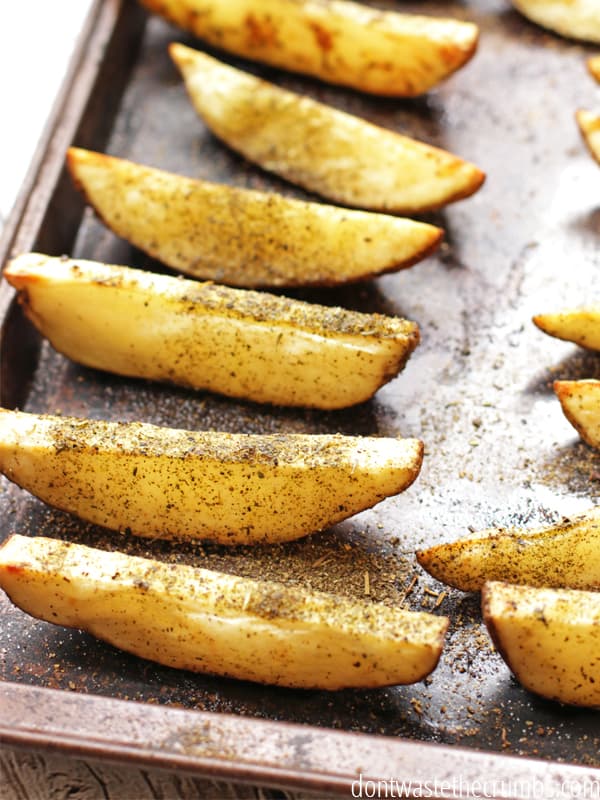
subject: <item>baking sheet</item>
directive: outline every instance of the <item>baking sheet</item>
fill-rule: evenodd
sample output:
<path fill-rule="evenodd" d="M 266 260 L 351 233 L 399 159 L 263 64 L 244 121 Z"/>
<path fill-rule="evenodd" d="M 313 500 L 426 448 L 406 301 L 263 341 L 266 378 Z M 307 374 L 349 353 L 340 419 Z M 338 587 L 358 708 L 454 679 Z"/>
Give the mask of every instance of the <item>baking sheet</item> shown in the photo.
<path fill-rule="evenodd" d="M 24 397 L 24 410 L 154 423 L 203 430 L 369 434 L 419 436 L 427 445 L 422 476 L 408 492 L 327 531 L 299 542 L 268 548 L 236 548 L 137 541 L 84 524 L 43 504 L 2 480 L 0 502 L 3 537 L 15 532 L 45 535 L 258 577 L 266 576 L 364 598 L 366 572 L 372 599 L 448 615 L 453 623 L 439 668 L 423 684 L 374 691 L 314 692 L 290 691 L 174 671 L 123 654 L 89 636 L 31 620 L 0 597 L 0 679 L 7 681 L 190 709 L 293 722 L 600 767 L 600 736 L 595 712 L 563 708 L 528 694 L 515 683 L 482 628 L 477 597 L 445 589 L 415 566 L 414 549 L 493 525 L 544 523 L 584 509 L 598 501 L 598 456 L 577 440 L 550 388 L 553 378 L 600 377 L 599 358 L 542 335 L 530 322 L 532 314 L 588 301 L 597 289 L 600 173 L 583 148 L 573 118 L 576 107 L 593 107 L 600 97 L 583 64 L 591 50 L 547 34 L 526 22 L 499 0 L 412 3 L 373 2 L 375 6 L 472 19 L 481 26 L 482 38 L 476 59 L 438 89 L 417 100 L 381 100 L 227 57 L 228 61 L 285 86 L 452 151 L 480 165 L 489 175 L 484 187 L 475 197 L 423 218 L 445 227 L 447 240 L 438 254 L 409 270 L 350 288 L 292 293 L 319 302 L 401 315 L 419 321 L 423 341 L 402 375 L 358 408 L 329 413 L 264 407 L 103 374 L 75 366 L 44 344 L 32 375 L 3 369 L 4 396 Z M 188 175 L 304 197 L 308 196 L 247 163 L 215 140 L 194 113 L 165 47 L 172 40 L 202 46 L 160 20 L 149 21 L 139 58 L 119 109 L 107 152 Z M 160 265 L 112 235 L 87 212 L 74 243 L 54 233 L 52 251 L 158 270 Z M 22 329 L 11 322 L 4 330 L 3 350 L 12 349 L 6 339 Z M 76 203 L 68 192 L 60 202 Z"/>

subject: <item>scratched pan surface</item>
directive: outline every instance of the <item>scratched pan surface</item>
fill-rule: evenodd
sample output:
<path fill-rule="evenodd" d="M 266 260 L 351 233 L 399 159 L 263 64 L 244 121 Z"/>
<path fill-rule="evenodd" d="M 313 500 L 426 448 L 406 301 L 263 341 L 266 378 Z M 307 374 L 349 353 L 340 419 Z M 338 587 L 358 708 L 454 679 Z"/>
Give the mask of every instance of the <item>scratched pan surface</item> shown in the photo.
<path fill-rule="evenodd" d="M 592 51 L 536 29 L 499 0 L 408 4 L 380 1 L 376 5 L 475 20 L 483 36 L 476 59 L 441 87 L 418 100 L 380 100 L 232 59 L 228 59 L 280 84 L 460 154 L 487 170 L 487 182 L 478 195 L 427 218 L 446 229 L 446 243 L 437 255 L 407 271 L 348 288 L 296 294 L 320 302 L 407 316 L 421 324 L 422 342 L 403 374 L 361 407 L 332 413 L 263 407 L 102 374 L 76 366 L 44 345 L 38 361 L 4 376 L 6 394 L 24 395 L 25 410 L 125 420 L 142 420 L 175 427 L 252 432 L 325 432 L 417 436 L 427 443 L 422 476 L 408 492 L 323 533 L 283 547 L 227 550 L 206 546 L 137 541 L 90 526 L 51 509 L 4 480 L 0 500 L 2 536 L 17 532 L 66 538 L 104 548 L 229 570 L 244 575 L 273 577 L 311 587 L 370 598 L 448 615 L 453 623 L 439 668 L 424 684 L 365 692 L 292 692 L 174 671 L 125 655 L 83 633 L 68 631 L 29 619 L 0 597 L 0 679 L 148 702 L 324 726 L 600 766 L 600 738 L 596 713 L 565 708 L 536 698 L 518 687 L 488 640 L 478 611 L 478 598 L 443 588 L 415 566 L 414 549 L 493 525 L 543 523 L 584 509 L 598 501 L 598 457 L 575 437 L 550 389 L 553 377 L 600 377 L 600 358 L 543 336 L 530 323 L 533 313 L 588 301 L 599 290 L 600 174 L 580 143 L 573 116 L 576 107 L 600 105 L 600 94 L 584 71 L 584 59 Z M 147 27 L 139 58 L 120 107 L 107 151 L 192 176 L 304 196 L 299 191 L 249 165 L 214 139 L 195 115 L 165 48 L 174 38 L 194 46 L 194 40 L 155 18 Z M 161 266 L 112 235 L 87 213 L 74 241 L 58 238 L 55 251 L 157 270 Z"/>

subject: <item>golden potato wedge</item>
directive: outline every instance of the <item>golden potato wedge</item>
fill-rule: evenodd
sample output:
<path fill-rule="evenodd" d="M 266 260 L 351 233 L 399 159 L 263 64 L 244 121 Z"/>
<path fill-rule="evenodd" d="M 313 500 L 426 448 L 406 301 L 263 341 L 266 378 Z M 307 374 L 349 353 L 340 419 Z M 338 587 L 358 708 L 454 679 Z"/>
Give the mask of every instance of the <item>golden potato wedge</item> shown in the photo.
<path fill-rule="evenodd" d="M 600 381 L 591 379 L 570 381 L 564 380 L 558 380 L 554 382 L 554 390 L 560 401 L 564 414 L 585 442 L 595 448 L 600 448 Z"/>
<path fill-rule="evenodd" d="M 68 163 L 72 177 L 102 220 L 111 230 L 169 266 L 195 277 L 241 287 L 333 285 L 357 281 L 410 266 L 430 254 L 441 241 L 443 231 L 435 226 L 406 219 L 297 200 L 280 196 L 194 180 L 120 159 L 72 147 L 68 154 Z"/>
<path fill-rule="evenodd" d="M 414 96 L 424 93 L 464 65 L 476 51 L 479 33 L 476 25 L 459 20 L 420 16 L 380 10 L 344 0 L 163 0 L 142 0 L 143 5 L 213 45 L 238 55 L 378 95 L 397 96 Z"/>
<path fill-rule="evenodd" d="M 584 41 L 600 43 L 600 7 L 597 0 L 512 0 L 514 6 L 531 21 L 547 29 L 566 37 Z"/>
<path fill-rule="evenodd" d="M 588 306 L 583 308 L 564 310 L 560 312 L 540 314 L 533 317 L 533 321 L 538 328 L 549 335 L 563 340 L 570 341 L 580 346 L 595 350 L 600 350 L 600 306 Z"/>
<path fill-rule="evenodd" d="M 124 375 L 164 381 L 264 403 L 337 409 L 364 401 L 400 371 L 420 339 L 417 324 L 401 319 L 314 305 L 282 297 L 236 289 L 88 261 L 53 258 L 38 254 L 24 254 L 12 260 L 5 270 L 6 279 L 17 289 L 26 314 L 58 351 L 84 365 Z"/>
<path fill-rule="evenodd" d="M 596 81 L 600 83 L 600 56 L 596 56 L 588 59 L 587 64 L 590 74 L 594 77 Z"/>
<path fill-rule="evenodd" d="M 0 547 L 0 585 L 14 604 L 35 617 L 60 625 L 82 629 L 127 652 L 172 667 L 289 687 L 334 689 L 414 683 L 428 675 L 437 665 L 449 620 L 429 614 L 408 611 L 265 581 L 258 581 L 193 567 L 165 563 L 46 538 L 14 535 Z"/>
<path fill-rule="evenodd" d="M 576 113 L 576 119 L 583 139 L 590 153 L 596 162 L 600 164 L 600 115 L 584 110 L 578 110 Z"/>
<path fill-rule="evenodd" d="M 417 558 L 422 567 L 436 579 L 464 591 L 480 591 L 486 581 L 497 581 L 543 587 L 590 589 L 600 589 L 600 509 L 595 508 L 586 513 L 560 523 L 536 529 L 491 529 L 457 541 L 438 545 L 417 552 Z"/>
<path fill-rule="evenodd" d="M 172 44 L 169 52 L 182 73 L 191 100 L 208 127 L 232 148 L 267 170 L 278 174 L 290 181 L 341 204 L 385 212 L 406 213 L 430 210 L 471 195 L 482 185 L 485 176 L 477 167 L 447 152 L 374 125 L 359 118 L 286 90 L 222 63 L 205 54 L 179 44 Z"/>
<path fill-rule="evenodd" d="M 500 582 L 485 583 L 482 594 L 482 610 L 485 623 L 498 650 L 517 679 L 526 689 L 547 698 L 569 704 L 588 706 L 600 706 L 600 593 L 565 589 L 547 589 L 513 585 Z"/>
<path fill-rule="evenodd" d="M 140 423 L 118 423 L 0 410 L 0 471 L 9 479 L 51 505 L 108 528 L 144 537 L 206 539 L 226 544 L 244 544 L 292 540 L 328 527 L 405 489 L 418 477 L 424 446 L 416 439 L 294 434 L 253 435 L 178 430 Z"/>

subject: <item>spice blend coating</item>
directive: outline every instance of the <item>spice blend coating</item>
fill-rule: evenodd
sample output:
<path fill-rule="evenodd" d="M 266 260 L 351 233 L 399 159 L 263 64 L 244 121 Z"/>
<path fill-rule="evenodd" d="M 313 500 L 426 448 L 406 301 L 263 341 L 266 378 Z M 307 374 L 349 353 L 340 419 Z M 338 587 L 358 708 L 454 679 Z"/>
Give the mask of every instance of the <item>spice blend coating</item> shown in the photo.
<path fill-rule="evenodd" d="M 116 423 L 0 410 L 0 472 L 49 504 L 105 527 L 145 537 L 207 539 L 226 544 L 287 541 L 321 530 L 406 489 L 418 477 L 424 448 L 420 440 L 332 435 L 283 434 L 259 435 L 184 431 L 140 423 Z"/>
<path fill-rule="evenodd" d="M 551 526 L 538 529 L 492 529 L 455 542 L 440 544 L 417 553 L 418 561 L 434 578 L 464 591 L 479 591 L 487 580 L 543 587 L 600 589 L 600 509 L 595 508 L 587 513 Z"/>
<path fill-rule="evenodd" d="M 600 706 L 600 593 L 565 589 L 548 589 L 514 585 L 498 582 L 488 582 L 484 587 L 482 594 L 482 609 L 484 620 L 498 650 L 517 679 L 527 689 L 546 698 L 569 704 L 595 707 Z"/>
<path fill-rule="evenodd" d="M 53 258 L 38 254 L 25 254 L 14 259 L 5 270 L 6 279 L 16 288 L 27 316 L 56 349 L 78 363 L 123 375 L 163 381 L 263 403 L 324 408 L 343 408 L 369 399 L 379 387 L 397 375 L 420 340 L 417 325 L 404 319 L 320 306 L 283 297 L 188 280 L 89 261 Z"/>
<path fill-rule="evenodd" d="M 298 185 L 340 204 L 379 211 L 403 214 L 431 210 L 473 194 L 483 183 L 485 174 L 477 167 L 445 151 L 372 124 L 360 118 L 281 88 L 225 64 L 205 54 L 180 44 L 172 44 L 169 52 L 183 75 L 189 95 L 198 113 L 213 133 L 246 158 Z"/>
<path fill-rule="evenodd" d="M 297 200 L 273 193 L 259 192 L 191 179 L 121 159 L 71 147 L 68 154 L 68 165 L 74 181 L 105 224 L 117 234 L 171 267 L 195 277 L 241 287 L 333 285 L 364 280 L 375 275 L 408 267 L 425 257 L 439 245 L 443 234 L 441 229 L 431 225 L 406 219 Z"/>
<path fill-rule="evenodd" d="M 385 686 L 419 681 L 434 669 L 440 656 L 448 619 L 291 587 L 274 582 L 258 581 L 207 570 L 104 551 L 42 537 L 32 538 L 14 535 L 0 549 L 0 585 L 16 605 L 36 617 L 62 625 L 83 629 L 123 650 L 172 667 L 291 687 L 330 689 Z"/>

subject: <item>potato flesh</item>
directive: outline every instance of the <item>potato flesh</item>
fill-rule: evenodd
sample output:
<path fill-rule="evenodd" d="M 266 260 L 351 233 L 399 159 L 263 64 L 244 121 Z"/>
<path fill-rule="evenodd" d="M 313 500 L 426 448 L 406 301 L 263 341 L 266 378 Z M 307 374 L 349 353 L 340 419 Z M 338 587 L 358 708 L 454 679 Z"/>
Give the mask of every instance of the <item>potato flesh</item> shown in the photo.
<path fill-rule="evenodd" d="M 464 591 L 479 591 L 488 580 L 543 587 L 590 589 L 600 589 L 600 509 L 594 509 L 587 513 L 561 523 L 535 530 L 503 529 L 485 531 L 477 535 L 450 543 L 438 545 L 417 554 L 418 561 L 434 578 Z"/>
<path fill-rule="evenodd" d="M 591 112 L 584 110 L 579 110 L 576 114 L 576 118 L 584 141 L 590 153 L 596 162 L 600 164 L 600 116 Z"/>
<path fill-rule="evenodd" d="M 583 308 L 566 310 L 559 312 L 536 315 L 533 320 L 538 327 L 547 334 L 563 340 L 571 341 L 583 347 L 595 350 L 600 350 L 600 306 L 590 306 Z"/>
<path fill-rule="evenodd" d="M 481 186 L 485 176 L 477 167 L 447 152 L 371 124 L 359 118 L 273 85 L 222 63 L 205 54 L 179 44 L 172 44 L 169 51 L 182 73 L 193 104 L 210 129 L 231 147 L 262 167 L 338 203 L 377 211 L 407 213 L 430 210 L 472 194 Z"/>
<path fill-rule="evenodd" d="M 120 374 L 170 382 L 264 403 L 337 409 L 364 401 L 400 371 L 420 339 L 416 324 L 401 319 L 324 307 L 262 293 L 239 290 L 87 261 L 52 258 L 38 254 L 25 254 L 14 259 L 5 270 L 5 277 L 17 289 L 28 317 L 59 352 L 82 364 Z"/>
<path fill-rule="evenodd" d="M 61 625 L 83 629 L 123 650 L 167 666 L 283 686 L 328 689 L 384 686 L 419 681 L 434 669 L 441 654 L 447 619 L 285 586 L 281 584 L 252 580 L 202 569 L 164 563 L 40 537 L 31 538 L 14 535 L 0 549 L 0 585 L 16 605 L 36 617 Z"/>
<path fill-rule="evenodd" d="M 104 222 L 117 234 L 169 266 L 195 277 L 243 287 L 317 285 L 331 285 L 361 280 L 411 265 L 435 249 L 443 234 L 439 228 L 415 221 L 291 199 L 286 197 L 194 180 L 123 160 L 71 147 L 67 161 L 74 180 Z"/>
<path fill-rule="evenodd" d="M 412 96 L 424 93 L 458 69 L 471 58 L 477 48 L 478 30 L 474 24 L 457 20 L 387 12 L 342 0 L 228 0 L 141 0 L 145 6 L 215 46 L 246 57 L 287 69 L 315 76 L 328 82 L 350 86 L 366 92 L 391 96 Z"/>
<path fill-rule="evenodd" d="M 527 689 L 544 697 L 565 703 L 593 707 L 600 705 L 600 594 L 596 592 L 535 588 L 492 582 L 485 584 L 482 596 L 482 607 L 484 620 L 500 653 L 519 682 Z"/>
<path fill-rule="evenodd" d="M 417 439 L 291 434 L 255 435 L 177 430 L 139 423 L 114 423 L 0 410 L 0 472 L 49 504 L 106 527 L 144 537 L 208 539 L 225 544 L 243 544 L 291 540 L 328 527 L 408 487 L 418 477 L 424 445 Z"/>
<path fill-rule="evenodd" d="M 591 42 L 600 43 L 600 9 L 596 0 L 512 0 L 514 6 L 530 20 L 565 37 Z"/>
<path fill-rule="evenodd" d="M 595 448 L 600 448 L 600 381 L 594 380 L 580 380 L 576 381 L 554 381 L 554 389 L 560 401 L 564 414 L 586 443 Z"/>

